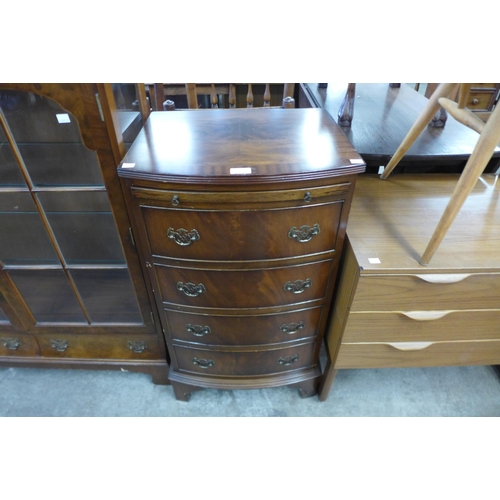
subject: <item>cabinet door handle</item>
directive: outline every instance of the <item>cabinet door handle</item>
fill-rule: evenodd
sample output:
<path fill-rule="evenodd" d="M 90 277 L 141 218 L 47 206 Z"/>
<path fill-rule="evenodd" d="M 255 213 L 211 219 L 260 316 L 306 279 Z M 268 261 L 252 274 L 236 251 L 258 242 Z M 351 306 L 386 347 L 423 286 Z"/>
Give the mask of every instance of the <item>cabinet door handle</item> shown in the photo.
<path fill-rule="evenodd" d="M 304 321 L 301 321 L 298 323 L 283 324 L 280 328 L 281 331 L 287 334 L 294 334 L 301 330 L 305 327 L 305 325 Z"/>
<path fill-rule="evenodd" d="M 140 353 L 144 352 L 147 348 L 148 347 L 146 342 L 144 341 L 128 341 L 127 345 L 129 349 L 136 353 Z"/>
<path fill-rule="evenodd" d="M 307 225 L 303 225 L 298 229 L 294 226 L 290 229 L 288 233 L 288 237 L 297 241 L 303 243 L 310 241 L 314 236 L 320 233 L 320 229 L 319 224 L 316 223 L 311 227 Z"/>
<path fill-rule="evenodd" d="M 200 367 L 200 368 L 207 369 L 214 366 L 214 361 L 210 359 L 201 359 L 193 358 L 193 364 L 194 364 Z"/>
<path fill-rule="evenodd" d="M 399 342 L 395 343 L 389 343 L 387 344 L 394 348 L 403 351 L 409 351 L 422 350 L 428 347 L 434 343 L 435 342 Z"/>
<path fill-rule="evenodd" d="M 167 237 L 175 241 L 178 245 L 183 246 L 189 246 L 194 242 L 200 240 L 200 237 L 198 232 L 195 228 L 190 231 L 185 230 L 187 229 L 180 228 L 176 231 L 171 226 L 167 231 Z"/>
<path fill-rule="evenodd" d="M 1 338 L 2 343 L 7 349 L 12 350 L 17 350 L 21 344 L 20 340 L 17 338 Z"/>
<path fill-rule="evenodd" d="M 209 326 L 205 326 L 197 325 L 186 324 L 186 330 L 196 336 L 201 337 L 202 337 L 212 332 Z"/>
<path fill-rule="evenodd" d="M 289 366 L 293 364 L 298 361 L 299 357 L 299 355 L 297 354 L 293 356 L 281 357 L 278 359 L 278 363 L 281 365 L 285 366 Z"/>
<path fill-rule="evenodd" d="M 201 294 L 206 292 L 206 290 L 205 286 L 201 283 L 197 285 L 193 283 L 189 282 L 185 284 L 181 282 L 177 282 L 177 289 L 182 292 L 186 295 L 190 297 L 196 297 L 200 295 Z"/>
<path fill-rule="evenodd" d="M 449 314 L 454 311 L 402 311 L 401 314 L 413 320 L 420 321 L 431 321 L 441 319 Z"/>
<path fill-rule="evenodd" d="M 290 291 L 295 294 L 299 294 L 302 293 L 308 288 L 312 285 L 312 281 L 309 277 L 305 280 L 297 280 L 294 282 L 287 281 L 284 286 L 284 290 Z"/>
<path fill-rule="evenodd" d="M 50 344 L 55 350 L 59 352 L 63 352 L 67 350 L 69 344 L 67 340 L 57 339 L 50 339 Z"/>

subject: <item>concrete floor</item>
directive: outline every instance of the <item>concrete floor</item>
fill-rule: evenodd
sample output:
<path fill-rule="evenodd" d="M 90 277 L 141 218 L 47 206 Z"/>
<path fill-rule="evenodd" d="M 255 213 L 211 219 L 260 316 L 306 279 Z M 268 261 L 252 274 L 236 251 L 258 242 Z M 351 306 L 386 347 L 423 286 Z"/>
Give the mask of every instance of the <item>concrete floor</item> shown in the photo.
<path fill-rule="evenodd" d="M 16 368 L 0 368 L 0 416 L 9 417 L 31 416 L 36 417 L 89 417 L 93 416 L 112 417 L 239 417 L 440 417 L 487 417 L 500 416 L 500 378 L 496 370 L 489 366 L 410 369 L 339 370 L 328 400 L 322 403 L 315 397 L 301 400 L 297 390 L 285 387 L 268 389 L 229 391 L 207 389 L 193 393 L 189 403 L 176 401 L 171 387 L 154 385 L 148 375 L 123 372 Z"/>

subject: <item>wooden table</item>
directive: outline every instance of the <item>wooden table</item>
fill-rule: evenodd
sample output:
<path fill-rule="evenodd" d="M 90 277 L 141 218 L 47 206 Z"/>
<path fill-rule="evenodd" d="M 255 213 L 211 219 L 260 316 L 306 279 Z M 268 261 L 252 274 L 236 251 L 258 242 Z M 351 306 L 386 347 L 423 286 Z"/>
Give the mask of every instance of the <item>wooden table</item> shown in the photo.
<path fill-rule="evenodd" d="M 401 88 L 390 88 L 388 83 L 364 84 L 356 84 L 356 92 L 353 123 L 350 128 L 342 127 L 343 132 L 367 163 L 367 173 L 378 173 L 378 167 L 386 165 L 425 106 L 427 99 L 406 84 L 401 84 Z M 410 149 L 394 172 L 461 172 L 478 140 L 478 134 L 449 117 L 444 128 L 427 127 Z M 337 115 L 347 88 L 347 83 L 334 84 L 329 82 L 327 89 L 319 89 L 317 83 L 304 83 L 300 85 L 299 100 L 299 107 L 323 107 L 337 120 Z M 500 148 L 497 148 L 485 171 L 492 172 L 500 167 Z"/>
<path fill-rule="evenodd" d="M 419 260 L 458 180 L 458 175 L 450 174 L 406 175 L 392 175 L 385 182 L 373 175 L 359 175 L 351 211 L 340 279 L 331 322 L 326 338 L 330 360 L 319 396 L 323 400 L 327 397 L 336 369 L 357 368 L 412 367 L 487 364 L 500 364 L 500 210 L 500 185 L 496 176 L 486 174 L 480 178 L 428 266 L 420 266 Z"/>

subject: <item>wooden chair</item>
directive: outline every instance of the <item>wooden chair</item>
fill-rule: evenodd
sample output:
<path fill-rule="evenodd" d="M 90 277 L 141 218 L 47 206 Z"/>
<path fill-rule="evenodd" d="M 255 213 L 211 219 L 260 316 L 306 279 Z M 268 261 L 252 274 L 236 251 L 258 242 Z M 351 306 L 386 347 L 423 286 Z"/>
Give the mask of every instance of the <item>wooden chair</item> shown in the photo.
<path fill-rule="evenodd" d="M 198 94 L 197 89 L 200 88 L 200 94 L 209 94 L 211 107 L 213 109 L 219 107 L 219 94 L 228 94 L 228 100 L 229 108 L 233 108 L 237 107 L 237 97 L 236 84 L 232 83 L 228 84 L 196 84 L 192 83 L 180 84 L 166 84 L 158 83 L 149 85 L 149 91 L 152 109 L 157 111 L 166 110 L 168 111 L 175 110 L 175 103 L 171 100 L 165 100 L 165 93 L 172 92 L 176 94 L 183 93 L 187 96 L 188 109 L 199 109 L 198 102 Z M 293 97 L 295 84 L 284 84 L 283 97 L 281 106 L 271 106 L 271 84 L 267 83 L 265 86 L 263 96 L 263 107 L 272 107 L 295 108 L 295 101 Z M 250 108 L 254 107 L 254 85 L 258 85 L 249 83 L 247 88 L 246 101 L 246 107 Z M 172 85 L 176 85 L 175 89 Z"/>
<path fill-rule="evenodd" d="M 469 159 L 466 164 L 447 206 L 420 261 L 420 265 L 427 265 L 439 246 L 465 201 L 475 185 L 500 142 L 500 106 L 496 106 L 490 116 L 489 120 L 485 123 L 465 106 L 472 84 L 441 83 L 433 93 L 424 109 L 381 174 L 381 179 L 386 179 L 430 121 L 434 117 L 441 107 L 445 109 L 449 115 L 462 124 L 467 126 L 480 134 L 478 141 Z M 455 96 L 458 89 L 458 103 L 453 101 L 450 97 Z"/>

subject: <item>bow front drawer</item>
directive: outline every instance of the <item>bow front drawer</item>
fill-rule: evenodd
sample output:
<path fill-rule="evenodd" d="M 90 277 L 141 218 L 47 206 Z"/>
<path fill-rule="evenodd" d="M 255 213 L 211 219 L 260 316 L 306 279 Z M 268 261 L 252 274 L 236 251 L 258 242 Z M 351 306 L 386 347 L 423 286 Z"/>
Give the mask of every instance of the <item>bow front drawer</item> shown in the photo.
<path fill-rule="evenodd" d="M 323 306 L 281 314 L 276 314 L 245 316 L 204 315 L 165 310 L 166 319 L 170 336 L 174 340 L 210 345 L 225 345 L 229 346 L 244 345 L 260 345 L 294 341 L 299 339 L 316 337 Z"/>
<path fill-rule="evenodd" d="M 180 371 L 187 372 L 201 373 L 208 376 L 213 375 L 233 376 L 240 377 L 279 373 L 313 366 L 314 355 L 316 343 L 309 343 L 280 349 L 270 349 L 258 351 L 220 351 L 186 348 L 174 346 L 175 353 Z"/>
<path fill-rule="evenodd" d="M 205 270 L 155 265 L 163 302 L 196 307 L 221 308 L 257 308 L 300 303 L 314 300 L 323 299 L 326 293 L 332 264 L 332 259 L 312 264 L 259 270 Z"/>
<path fill-rule="evenodd" d="M 225 210 L 185 210 L 160 207 L 141 207 L 152 255 L 162 257 L 196 260 L 255 260 L 287 258 L 335 250 L 343 202 L 338 201 L 321 205 L 285 208 Z"/>

